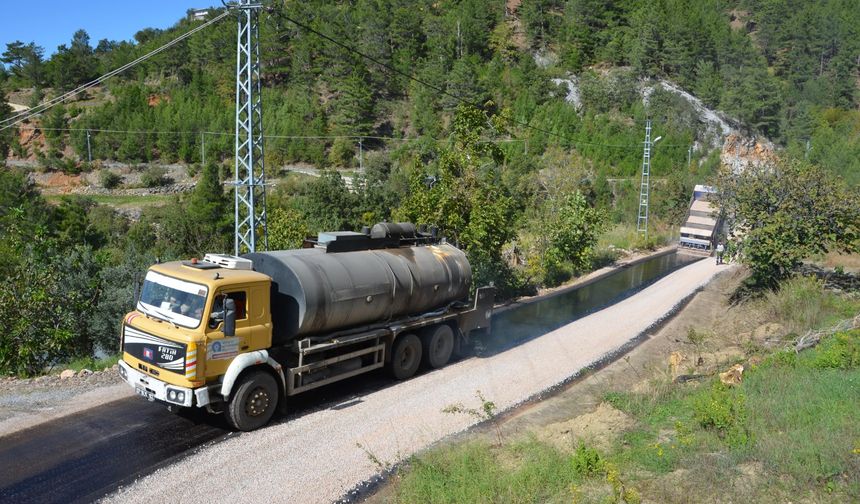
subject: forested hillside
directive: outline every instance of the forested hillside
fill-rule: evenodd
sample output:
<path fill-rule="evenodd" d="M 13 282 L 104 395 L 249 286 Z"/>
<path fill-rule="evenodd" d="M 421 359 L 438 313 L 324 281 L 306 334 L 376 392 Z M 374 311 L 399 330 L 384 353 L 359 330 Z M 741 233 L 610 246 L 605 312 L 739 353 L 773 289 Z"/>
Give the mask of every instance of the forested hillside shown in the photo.
<path fill-rule="evenodd" d="M 634 232 L 645 120 L 651 117 L 658 142 L 653 156 L 652 245 L 668 238 L 683 217 L 693 184 L 708 182 L 717 170 L 723 140 L 686 99 L 658 84 L 671 81 L 727 116 L 741 135 L 771 139 L 786 157 L 805 159 L 855 184 L 860 181 L 860 90 L 860 12 L 851 0 L 541 0 L 525 2 L 382 0 L 271 2 L 261 20 L 266 170 L 276 185 L 269 193 L 270 243 L 275 247 L 294 246 L 303 235 L 325 229 L 356 229 L 380 220 L 407 218 L 437 225 L 471 255 L 479 281 L 495 280 L 507 296 L 553 285 L 614 255 L 613 249 L 647 246 Z M 17 318 L 0 315 L 0 331 L 18 331 L 23 339 L 54 341 L 29 357 L 39 365 L 84 331 L 88 338 L 75 353 L 112 345 L 111 325 L 128 306 L 134 273 L 149 261 L 231 249 L 232 207 L 219 182 L 231 174 L 236 24 L 230 16 L 92 91 L 13 129 L 0 131 L 0 153 L 35 162 L 39 170 L 74 172 L 97 169 L 102 161 L 137 163 L 186 163 L 199 180 L 196 190 L 130 221 L 91 200 L 70 198 L 49 207 L 21 173 L 2 173 L 0 226 L 6 236 L 3 273 L 16 287 L 4 286 L 10 299 L 28 299 L 35 308 L 56 297 L 73 296 L 44 328 L 4 327 Z M 184 19 L 168 30 L 144 28 L 130 41 L 91 41 L 84 28 L 48 59 L 43 49 L 25 40 L 6 44 L 0 83 L 6 95 L 33 106 L 137 58 L 204 22 Z M 325 170 L 319 178 L 284 175 L 280 168 L 297 162 Z M 0 350 L 0 370 L 21 358 Z M 157 185 L 164 175 L 150 167 L 147 180 Z M 121 183 L 104 173 L 104 187 Z M 77 284 L 62 275 L 74 269 Z M 88 164 L 88 133 L 94 164 Z"/>
<path fill-rule="evenodd" d="M 629 137 L 602 127 L 601 116 L 613 110 L 626 118 L 661 117 L 660 111 L 642 110 L 631 86 L 636 79 L 666 77 L 700 97 L 707 104 L 741 120 L 745 126 L 783 144 L 809 139 L 826 120 L 821 114 L 824 109 L 856 110 L 859 43 L 856 5 L 848 0 L 817 2 L 781 0 L 546 1 L 495 3 L 476 0 L 459 2 L 398 1 L 321 2 L 274 2 L 261 30 L 267 118 L 266 131 L 269 135 L 367 135 L 444 138 L 446 119 L 458 100 L 404 77 L 409 75 L 478 105 L 492 99 L 497 107 L 509 107 L 515 119 L 562 133 L 571 140 L 612 143 L 639 139 L 641 128 L 633 128 Z M 81 107 L 70 106 L 64 115 L 78 127 L 135 131 L 230 132 L 232 110 L 235 25 L 226 20 L 141 65 L 109 87 L 114 102 L 81 115 Z M 171 30 L 142 29 L 133 42 L 100 41 L 94 46 L 83 29 L 47 61 L 42 61 L 43 49 L 23 42 L 9 43 L 3 57 L 10 70 L 1 77 L 7 90 L 31 86 L 52 92 L 67 90 L 159 46 L 201 22 L 182 20 Z M 198 138 L 174 134 L 115 135 L 95 142 L 98 158 L 115 157 L 124 160 L 199 160 Z M 273 162 L 304 161 L 341 165 L 349 161 L 342 146 L 331 142 L 272 141 L 270 157 Z M 582 118 L 566 116 L 549 78 L 565 76 L 570 71 L 584 78 Z M 398 74 L 297 27 L 286 18 L 298 20 L 403 74 Z M 540 153 L 541 134 L 519 127 L 516 138 L 535 137 Z M 601 79 L 609 68 L 622 69 L 613 83 Z M 230 143 L 214 141 L 212 147 L 227 157 Z M 82 155 L 82 135 L 73 135 L 72 143 Z M 604 158 L 606 153 L 594 150 L 591 156 Z"/>

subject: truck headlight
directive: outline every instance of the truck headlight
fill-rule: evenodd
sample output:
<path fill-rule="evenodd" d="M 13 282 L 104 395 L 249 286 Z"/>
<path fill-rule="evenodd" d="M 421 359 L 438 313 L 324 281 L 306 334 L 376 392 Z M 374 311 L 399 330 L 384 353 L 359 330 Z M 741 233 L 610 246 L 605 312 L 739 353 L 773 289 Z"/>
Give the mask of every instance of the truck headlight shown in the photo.
<path fill-rule="evenodd" d="M 180 390 L 168 389 L 167 394 L 167 400 L 171 402 L 182 404 L 185 402 L 185 392 Z"/>

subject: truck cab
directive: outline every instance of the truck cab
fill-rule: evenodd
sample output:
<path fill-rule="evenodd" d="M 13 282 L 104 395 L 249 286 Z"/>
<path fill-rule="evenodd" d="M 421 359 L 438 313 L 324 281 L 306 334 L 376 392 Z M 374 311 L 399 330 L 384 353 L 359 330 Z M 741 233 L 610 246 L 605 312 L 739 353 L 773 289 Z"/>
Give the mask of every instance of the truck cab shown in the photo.
<path fill-rule="evenodd" d="M 154 265 L 147 272 L 135 310 L 124 317 L 122 325 L 120 375 L 143 397 L 175 407 L 209 407 L 223 400 L 222 389 L 232 362 L 239 356 L 265 350 L 271 346 L 272 326 L 269 302 L 271 280 L 268 276 L 252 271 L 250 261 L 229 256 L 207 255 L 204 261 L 179 261 Z"/>

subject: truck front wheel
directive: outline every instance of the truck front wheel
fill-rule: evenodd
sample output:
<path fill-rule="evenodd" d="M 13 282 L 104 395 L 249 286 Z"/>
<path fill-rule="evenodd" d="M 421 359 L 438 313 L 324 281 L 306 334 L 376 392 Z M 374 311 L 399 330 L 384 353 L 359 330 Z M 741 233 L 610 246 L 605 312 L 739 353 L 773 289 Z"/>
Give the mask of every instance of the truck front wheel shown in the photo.
<path fill-rule="evenodd" d="M 263 426 L 270 420 L 277 406 L 278 400 L 278 391 L 275 379 L 268 373 L 261 371 L 254 371 L 244 377 L 236 389 L 225 411 L 225 415 L 229 424 L 240 431 L 251 431 Z"/>
<path fill-rule="evenodd" d="M 414 375 L 420 365 L 422 354 L 422 344 L 418 337 L 411 333 L 401 335 L 396 338 L 392 346 L 391 360 L 389 364 L 389 371 L 395 379 L 401 380 L 406 379 Z"/>

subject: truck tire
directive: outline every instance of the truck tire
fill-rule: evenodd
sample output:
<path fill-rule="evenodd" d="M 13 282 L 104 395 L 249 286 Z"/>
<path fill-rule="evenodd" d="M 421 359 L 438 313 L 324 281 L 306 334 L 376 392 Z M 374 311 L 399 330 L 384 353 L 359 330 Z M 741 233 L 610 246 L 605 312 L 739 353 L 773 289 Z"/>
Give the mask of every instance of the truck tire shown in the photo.
<path fill-rule="evenodd" d="M 422 354 L 422 343 L 416 335 L 410 333 L 401 335 L 396 338 L 392 346 L 391 360 L 389 364 L 389 371 L 395 379 L 402 380 L 409 378 L 415 374 L 421 362 Z"/>
<path fill-rule="evenodd" d="M 447 364 L 451 357 L 455 345 L 454 334 L 450 325 L 446 324 L 429 327 L 424 329 L 421 336 L 423 351 L 423 362 L 425 366 L 434 369 L 439 368 Z"/>
<path fill-rule="evenodd" d="M 242 431 L 252 431 L 268 423 L 277 407 L 278 399 L 278 390 L 276 381 L 271 375 L 263 371 L 253 371 L 245 376 L 237 386 L 225 411 L 226 419 L 231 426 Z"/>

